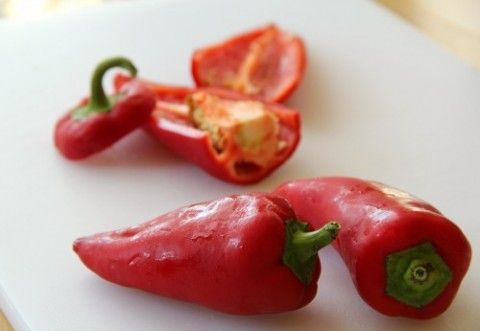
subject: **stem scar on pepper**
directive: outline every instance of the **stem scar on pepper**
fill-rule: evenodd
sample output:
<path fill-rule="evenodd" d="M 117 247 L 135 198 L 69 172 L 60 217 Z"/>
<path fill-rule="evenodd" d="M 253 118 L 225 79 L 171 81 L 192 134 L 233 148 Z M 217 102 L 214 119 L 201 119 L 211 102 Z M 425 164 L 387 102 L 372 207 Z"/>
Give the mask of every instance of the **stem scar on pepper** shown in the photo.
<path fill-rule="evenodd" d="M 391 254 L 386 257 L 386 271 L 387 275 L 386 294 L 399 301 L 416 308 L 421 308 L 428 304 L 441 294 L 452 278 L 452 272 L 430 242 L 426 242 L 411 248 Z"/>
<path fill-rule="evenodd" d="M 120 67 L 128 71 L 132 77 L 136 77 L 137 73 L 137 69 L 130 60 L 124 57 L 112 57 L 99 63 L 92 74 L 91 82 L 89 103 L 87 105 L 79 107 L 73 111 L 72 116 L 73 119 L 78 120 L 85 118 L 94 113 L 101 113 L 110 111 L 112 106 L 119 98 L 119 94 L 110 96 L 106 96 L 105 92 L 102 85 L 102 81 L 105 74 L 109 69 L 116 67 Z"/>
<path fill-rule="evenodd" d="M 283 258 L 283 263 L 288 266 L 297 277 L 305 286 L 311 282 L 315 266 L 315 257 L 320 249 L 330 244 L 337 236 L 341 226 L 335 222 L 331 222 L 326 224 L 321 228 L 317 230 L 308 232 L 309 227 L 307 223 L 302 222 L 295 220 L 291 220 L 286 223 L 286 229 L 285 248 Z"/>

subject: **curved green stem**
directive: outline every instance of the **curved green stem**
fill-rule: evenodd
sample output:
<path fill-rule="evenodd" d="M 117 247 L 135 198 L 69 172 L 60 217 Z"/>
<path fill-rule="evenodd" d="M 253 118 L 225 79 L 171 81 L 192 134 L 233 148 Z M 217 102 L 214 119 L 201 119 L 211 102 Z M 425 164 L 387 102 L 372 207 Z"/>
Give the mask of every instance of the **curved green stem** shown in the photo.
<path fill-rule="evenodd" d="M 452 275 L 451 271 L 437 252 L 431 243 L 426 242 L 421 244 L 399 252 L 393 253 L 387 256 L 386 261 L 386 268 L 387 280 L 386 293 L 397 300 L 406 304 L 417 308 L 421 308 L 428 304 L 441 294 L 451 279 Z"/>
<path fill-rule="evenodd" d="M 76 119 L 80 119 L 86 117 L 92 113 L 107 112 L 111 109 L 111 101 L 106 95 L 102 85 L 103 77 L 108 70 L 115 67 L 119 67 L 128 71 L 134 78 L 137 73 L 137 69 L 130 60 L 124 57 L 112 57 L 100 62 L 96 67 L 92 75 L 90 89 L 90 99 L 88 105 L 79 108 L 74 111 L 73 116 Z"/>
<path fill-rule="evenodd" d="M 291 220 L 286 223 L 286 229 L 285 248 L 283 258 L 283 263 L 288 266 L 297 277 L 306 285 L 311 282 L 315 265 L 315 259 L 319 250 L 332 242 L 338 234 L 340 227 L 339 223 L 333 222 L 328 223 L 320 229 L 308 232 L 308 224 L 295 220 Z"/>

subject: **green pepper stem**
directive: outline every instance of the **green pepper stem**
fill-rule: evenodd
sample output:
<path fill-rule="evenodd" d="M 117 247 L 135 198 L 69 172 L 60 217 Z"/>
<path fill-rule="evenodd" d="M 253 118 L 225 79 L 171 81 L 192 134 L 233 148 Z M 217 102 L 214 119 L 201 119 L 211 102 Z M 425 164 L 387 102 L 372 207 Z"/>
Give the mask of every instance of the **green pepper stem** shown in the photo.
<path fill-rule="evenodd" d="M 310 258 L 316 255 L 320 249 L 326 246 L 332 242 L 336 238 L 339 228 L 339 224 L 332 222 L 327 224 L 323 227 L 315 231 L 308 232 L 298 231 L 293 234 L 292 243 L 295 247 L 297 256 L 301 261 L 306 261 Z"/>
<path fill-rule="evenodd" d="M 335 222 L 328 223 L 320 229 L 313 231 L 308 231 L 308 224 L 295 220 L 291 220 L 286 223 L 286 231 L 285 248 L 283 258 L 283 263 L 288 266 L 297 277 L 306 285 L 311 282 L 315 265 L 315 258 L 319 250 L 332 242 L 336 237 L 340 229 L 340 225 Z"/>
<path fill-rule="evenodd" d="M 120 67 L 125 69 L 130 72 L 130 73 L 134 78 L 137 73 L 137 69 L 130 60 L 124 57 L 113 57 L 105 60 L 99 63 L 95 69 L 92 76 L 91 81 L 91 88 L 90 101 L 88 107 L 90 111 L 101 112 L 105 112 L 109 110 L 110 106 L 110 102 L 106 95 L 102 85 L 102 81 L 106 71 L 114 67 Z"/>

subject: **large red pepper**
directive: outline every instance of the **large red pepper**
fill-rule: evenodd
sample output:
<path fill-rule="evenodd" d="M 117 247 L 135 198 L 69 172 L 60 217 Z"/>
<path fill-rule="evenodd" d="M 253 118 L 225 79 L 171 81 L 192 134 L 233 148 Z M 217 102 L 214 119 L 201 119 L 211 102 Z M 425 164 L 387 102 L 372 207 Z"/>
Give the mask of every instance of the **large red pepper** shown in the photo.
<path fill-rule="evenodd" d="M 224 87 L 247 94 L 261 97 L 266 100 L 274 102 L 284 101 L 298 86 L 304 74 L 306 63 L 306 52 L 303 42 L 299 37 L 283 31 L 274 25 L 271 25 L 241 34 L 223 42 L 200 49 L 195 51 L 192 57 L 192 74 L 197 86 L 206 87 Z"/>
<path fill-rule="evenodd" d="M 155 96 L 153 92 L 138 81 L 134 80 L 125 85 L 117 94 L 107 97 L 102 87 L 102 79 L 106 71 L 113 67 L 122 67 L 135 76 L 137 71 L 133 64 L 126 58 L 116 57 L 101 62 L 96 68 L 92 76 L 90 98 L 86 98 L 77 106 L 62 117 L 56 124 L 54 135 L 55 144 L 59 151 L 68 159 L 82 159 L 107 148 L 121 138 L 146 122 L 155 105 Z"/>
<path fill-rule="evenodd" d="M 240 184 L 248 184 L 257 182 L 268 175 L 282 164 L 292 155 L 298 144 L 300 137 L 300 113 L 278 104 L 264 102 L 258 99 L 229 90 L 214 88 L 204 88 L 192 89 L 184 87 L 167 86 L 144 81 L 157 94 L 157 107 L 152 113 L 148 126 L 149 131 L 164 145 L 177 154 L 202 168 L 212 175 L 221 179 Z M 233 135 L 224 135 L 220 141 L 221 147 L 215 139 L 217 133 L 206 125 L 200 126 L 195 122 L 193 113 L 196 108 L 203 108 L 204 113 L 211 108 L 213 112 L 227 103 L 229 107 L 241 108 L 238 113 L 248 112 L 247 106 L 259 107 L 278 124 L 275 133 L 261 132 L 266 128 L 256 125 L 255 130 L 247 130 L 246 139 L 256 136 L 262 136 L 262 143 L 252 148 L 248 147 L 243 148 Z M 115 85 L 118 90 L 132 78 L 118 74 L 115 78 Z M 265 148 L 262 144 L 266 145 L 268 142 L 275 150 Z"/>
<path fill-rule="evenodd" d="M 471 255 L 470 245 L 461 230 L 431 205 L 400 190 L 378 183 L 353 178 L 327 177 L 287 182 L 276 189 L 275 193 L 286 198 L 291 204 L 299 217 L 306 220 L 315 228 L 321 227 L 327 220 L 334 219 L 341 224 L 342 230 L 334 245 L 340 253 L 349 269 L 353 280 L 360 295 L 371 307 L 384 314 L 422 319 L 432 318 L 440 314 L 449 307 L 469 266 Z"/>
<path fill-rule="evenodd" d="M 307 224 L 296 220 L 296 216 L 286 200 L 275 195 L 257 193 L 225 197 L 213 201 L 196 204 L 175 210 L 146 223 L 121 230 L 98 234 L 75 240 L 73 247 L 85 265 L 104 279 L 124 286 L 136 288 L 178 299 L 197 303 L 213 309 L 233 314 L 255 314 L 281 312 L 297 309 L 309 303 L 315 297 L 320 268 L 317 252 L 335 238 L 339 229 L 338 224 L 332 222 L 319 230 L 307 232 Z"/>

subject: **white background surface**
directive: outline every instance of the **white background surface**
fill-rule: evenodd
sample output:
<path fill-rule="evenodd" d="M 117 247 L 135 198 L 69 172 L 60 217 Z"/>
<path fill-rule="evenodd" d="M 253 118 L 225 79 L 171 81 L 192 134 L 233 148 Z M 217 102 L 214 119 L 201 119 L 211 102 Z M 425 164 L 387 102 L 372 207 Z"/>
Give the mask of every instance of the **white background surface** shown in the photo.
<path fill-rule="evenodd" d="M 480 269 L 476 253 L 480 248 L 479 195 L 480 177 L 480 73 L 464 65 L 388 12 L 367 1 L 223 1 L 164 3 L 137 1 L 108 5 L 33 23 L 0 22 L 0 107 L 2 116 L 0 122 L 0 305 L 17 330 L 187 330 L 261 329 L 282 330 L 475 330 L 480 324 Z M 85 269 L 70 248 L 75 237 L 140 223 L 185 204 L 246 190 L 269 190 L 284 180 L 318 175 L 346 175 L 374 179 L 402 188 L 431 202 L 461 226 L 470 239 L 474 254 L 472 265 L 451 308 L 440 317 L 429 321 L 418 321 L 382 316 L 363 303 L 356 293 L 346 269 L 336 252 L 329 247 L 321 252 L 323 270 L 316 299 L 304 309 L 286 314 L 250 317 L 230 316 L 188 304 L 107 283 Z M 309 62 L 305 80 L 289 104 L 301 110 L 303 117 L 303 141 L 290 161 L 259 185 L 248 187 L 230 185 L 214 179 L 192 165 L 171 155 L 140 131 L 124 140 L 107 152 L 83 162 L 71 163 L 58 155 L 52 144 L 52 129 L 57 118 L 87 92 L 90 72 L 98 61 L 107 56 L 121 54 L 131 57 L 144 77 L 168 83 L 190 84 L 189 59 L 193 49 L 268 22 L 276 22 L 304 37 L 308 50 Z"/>

